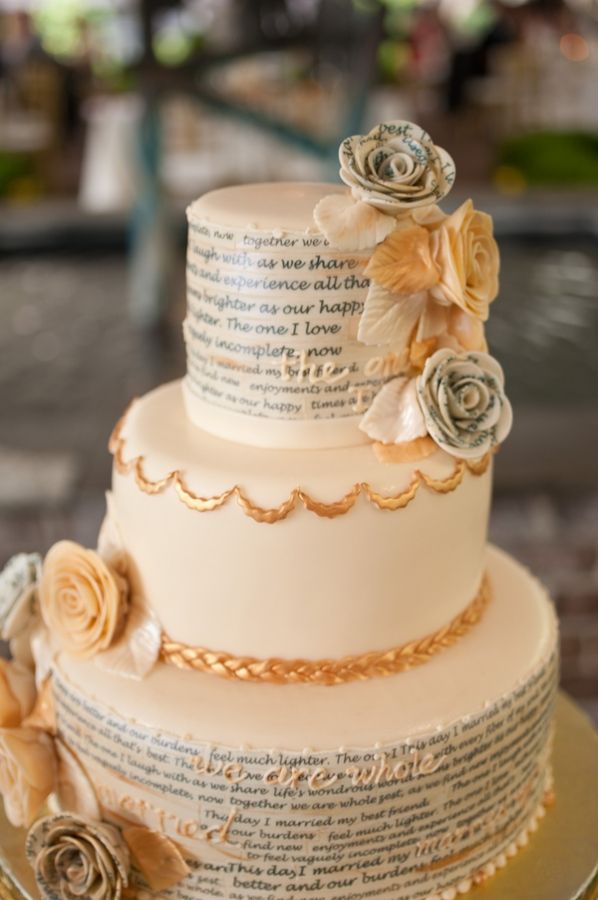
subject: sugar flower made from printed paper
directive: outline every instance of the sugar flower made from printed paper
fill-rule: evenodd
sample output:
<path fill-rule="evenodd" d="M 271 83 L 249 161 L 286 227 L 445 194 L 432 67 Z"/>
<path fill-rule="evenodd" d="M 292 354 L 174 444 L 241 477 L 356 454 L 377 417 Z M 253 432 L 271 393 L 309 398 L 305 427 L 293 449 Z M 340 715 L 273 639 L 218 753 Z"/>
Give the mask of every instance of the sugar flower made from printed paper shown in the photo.
<path fill-rule="evenodd" d="M 427 132 L 411 122 L 397 120 L 378 125 L 367 134 L 347 137 L 339 147 L 340 177 L 350 189 L 350 194 L 334 194 L 326 196 L 317 204 L 313 214 L 316 224 L 332 246 L 342 250 L 362 250 L 374 247 L 386 238 L 397 226 L 397 221 L 417 209 L 435 204 L 448 193 L 454 181 L 455 171 L 453 160 L 442 148 L 435 146 Z"/>
<path fill-rule="evenodd" d="M 10 559 L 0 574 L 0 627 L 4 641 L 10 639 L 15 628 L 15 621 L 23 617 L 28 618 L 28 613 L 41 572 L 41 556 L 36 553 L 19 553 Z"/>
<path fill-rule="evenodd" d="M 34 869 L 36 880 L 41 896 L 47 900 L 80 900 L 84 897 L 93 900 L 120 900 L 123 890 L 127 886 L 130 863 L 129 851 L 118 829 L 105 823 L 93 822 L 82 817 L 68 813 L 62 813 L 40 819 L 29 832 L 26 844 L 27 858 Z"/>
<path fill-rule="evenodd" d="M 464 459 L 479 458 L 505 439 L 510 430 L 512 422 L 511 406 L 504 392 L 504 375 L 498 362 L 487 353 L 456 354 L 449 349 L 441 349 L 426 360 L 422 373 L 414 378 L 402 377 L 392 379 L 381 389 L 363 419 L 360 427 L 375 439 L 385 443 L 403 443 L 429 436 L 437 446 L 453 456 Z"/>
<path fill-rule="evenodd" d="M 39 553 L 19 553 L 11 558 L 0 573 L 0 638 L 9 642 L 12 658 L 31 666 L 33 665 L 30 647 L 31 637 L 37 626 L 39 617 L 37 593 L 41 574 L 42 561 Z"/>
<path fill-rule="evenodd" d="M 506 438 L 512 426 L 512 411 L 510 403 L 504 392 L 504 377 L 502 369 L 496 360 L 487 353 L 472 353 L 457 355 L 448 350 L 440 350 L 427 360 L 422 373 L 417 380 L 417 394 L 428 432 L 434 441 L 449 454 L 462 458 L 473 458 L 480 457 Z"/>
<path fill-rule="evenodd" d="M 357 329 L 357 339 L 366 345 L 385 347 L 405 362 L 403 371 L 381 388 L 359 425 L 378 444 L 403 445 L 393 453 L 393 460 L 412 459 L 431 452 L 431 441 L 457 457 L 480 456 L 506 436 L 511 425 L 511 408 L 504 394 L 502 369 L 487 353 L 484 326 L 491 304 L 498 294 L 499 256 L 490 216 L 475 209 L 470 199 L 448 215 L 437 206 L 453 184 L 456 171 L 451 157 L 418 126 L 401 120 L 380 124 L 367 135 L 349 137 L 340 145 L 341 178 L 351 191 L 323 197 L 314 210 L 315 222 L 332 247 L 342 251 L 366 251 L 364 273 L 370 282 Z"/>
<path fill-rule="evenodd" d="M 355 199 L 361 200 L 387 214 L 395 215 L 417 207 L 437 203 L 448 193 L 454 181 L 455 171 L 453 160 L 446 151 L 434 144 L 429 134 L 414 123 L 398 120 L 379 124 L 366 135 L 347 137 L 340 146 L 339 152 L 341 180 L 350 188 Z"/>

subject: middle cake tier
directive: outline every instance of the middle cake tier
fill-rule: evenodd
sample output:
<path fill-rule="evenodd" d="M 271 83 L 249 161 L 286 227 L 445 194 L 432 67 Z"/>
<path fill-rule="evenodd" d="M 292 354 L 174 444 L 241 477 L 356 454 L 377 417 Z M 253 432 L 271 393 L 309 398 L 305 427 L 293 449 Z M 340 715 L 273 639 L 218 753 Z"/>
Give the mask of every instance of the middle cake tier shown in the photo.
<path fill-rule="evenodd" d="M 129 558 L 131 575 L 137 590 L 158 615 L 163 630 L 172 641 L 242 656 L 316 660 L 382 651 L 437 633 L 481 598 L 491 481 L 490 457 L 473 462 L 457 460 L 440 451 L 415 463 L 385 463 L 378 460 L 371 446 L 318 450 L 265 450 L 236 444 L 211 436 L 190 423 L 184 411 L 180 381 L 156 389 L 133 404 L 115 430 L 111 443 L 115 459 L 109 517 Z"/>

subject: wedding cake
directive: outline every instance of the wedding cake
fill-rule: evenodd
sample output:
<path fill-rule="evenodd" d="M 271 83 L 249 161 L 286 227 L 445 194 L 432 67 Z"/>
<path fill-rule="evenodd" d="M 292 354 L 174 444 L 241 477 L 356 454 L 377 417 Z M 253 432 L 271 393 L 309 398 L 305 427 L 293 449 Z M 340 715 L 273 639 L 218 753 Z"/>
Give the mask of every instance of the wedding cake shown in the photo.
<path fill-rule="evenodd" d="M 229 187 L 205 195 L 188 208 L 186 377 L 132 402 L 112 434 L 113 482 L 96 551 L 62 540 L 41 560 L 34 553 L 13 557 L 2 577 L 2 633 L 11 643 L 14 660 L 0 669 L 0 787 L 9 821 L 29 829 L 26 850 L 43 897 L 261 900 L 310 896 L 314 900 L 452 900 L 487 880 L 526 844 L 553 800 L 550 761 L 552 718 L 557 679 L 557 630 L 551 603 L 530 573 L 486 542 L 493 456 L 512 425 L 503 372 L 485 344 L 484 323 L 498 291 L 498 256 L 490 218 L 467 202 L 448 215 L 439 206 L 455 179 L 453 160 L 420 127 L 395 120 L 341 143 L 341 186 L 289 183 Z"/>

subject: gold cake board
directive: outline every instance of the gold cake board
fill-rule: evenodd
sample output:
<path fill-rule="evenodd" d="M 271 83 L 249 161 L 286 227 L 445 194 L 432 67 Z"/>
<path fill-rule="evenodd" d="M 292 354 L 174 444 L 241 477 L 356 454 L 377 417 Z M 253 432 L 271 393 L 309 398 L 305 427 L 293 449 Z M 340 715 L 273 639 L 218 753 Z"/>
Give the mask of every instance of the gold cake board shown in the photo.
<path fill-rule="evenodd" d="M 558 701 L 554 764 L 556 803 L 540 824 L 538 831 L 530 836 L 530 844 L 482 887 L 474 889 L 468 896 L 473 900 L 586 900 L 598 900 L 598 735 L 587 718 L 570 699 L 561 694 Z M 25 831 L 9 826 L 0 808 L 0 900 L 33 900 L 38 897 L 33 877 L 24 855 Z"/>

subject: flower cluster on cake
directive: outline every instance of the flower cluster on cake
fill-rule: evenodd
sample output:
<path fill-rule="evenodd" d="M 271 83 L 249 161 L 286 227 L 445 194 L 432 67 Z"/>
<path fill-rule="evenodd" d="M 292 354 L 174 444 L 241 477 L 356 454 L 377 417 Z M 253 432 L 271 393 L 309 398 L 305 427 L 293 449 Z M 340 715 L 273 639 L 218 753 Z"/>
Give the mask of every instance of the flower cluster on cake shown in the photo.
<path fill-rule="evenodd" d="M 332 246 L 344 250 L 373 248 L 366 272 L 371 281 L 357 337 L 365 344 L 390 344 L 405 362 L 405 373 L 389 381 L 378 394 L 359 426 L 374 440 L 398 446 L 393 458 L 414 452 L 423 456 L 437 445 L 456 458 L 479 457 L 505 439 L 512 424 L 512 411 L 504 390 L 504 376 L 499 363 L 488 354 L 483 325 L 489 314 L 489 306 L 498 294 L 499 255 L 489 215 L 476 210 L 469 199 L 449 216 L 438 205 L 454 183 L 455 169 L 451 157 L 418 126 L 401 120 L 378 125 L 369 134 L 346 139 L 340 147 L 341 179 L 352 189 L 349 196 L 325 196 L 315 208 L 314 219 Z"/>

